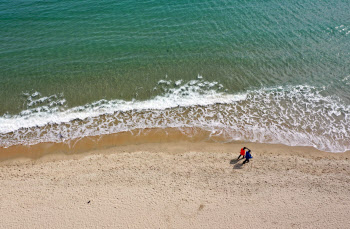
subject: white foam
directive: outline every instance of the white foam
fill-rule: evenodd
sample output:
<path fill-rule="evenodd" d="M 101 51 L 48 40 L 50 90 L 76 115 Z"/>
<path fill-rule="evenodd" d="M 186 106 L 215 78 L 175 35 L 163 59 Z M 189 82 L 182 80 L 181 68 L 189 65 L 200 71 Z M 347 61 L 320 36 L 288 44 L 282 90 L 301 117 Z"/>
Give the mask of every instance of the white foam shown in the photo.
<path fill-rule="evenodd" d="M 181 85 L 183 80 L 179 80 L 175 82 L 176 87 L 177 86 Z"/>
<path fill-rule="evenodd" d="M 350 75 L 347 76 L 341 81 L 345 82 L 346 85 L 350 85 Z"/>
<path fill-rule="evenodd" d="M 341 25 L 340 26 L 336 26 L 335 28 L 338 32 L 343 33 L 345 33 L 345 35 L 348 35 L 350 31 L 349 29 L 350 27 L 349 26 Z"/>
<path fill-rule="evenodd" d="M 170 85 L 171 84 L 171 80 L 160 80 L 159 79 L 158 84 L 163 84 Z"/>
<path fill-rule="evenodd" d="M 7 115 L 0 118 L 0 140 L 5 147 L 16 144 L 33 144 L 46 141 L 59 141 L 97 135 L 115 133 L 137 129 L 174 127 L 181 130 L 185 127 L 197 127 L 212 132 L 211 137 L 220 136 L 227 141 L 236 140 L 304 146 L 313 146 L 321 150 L 335 152 L 342 152 L 350 149 L 350 107 L 344 105 L 340 99 L 322 95 L 322 89 L 303 85 L 299 86 L 265 88 L 240 94 L 230 94 L 222 92 L 221 87 L 218 83 L 199 80 L 194 80 L 179 84 L 173 88 L 168 87 L 168 83 L 161 83 L 162 87 L 166 89 L 164 94 L 146 101 L 102 100 L 82 106 L 62 110 L 59 104 L 53 107 L 38 107 L 29 109 L 19 115 L 11 116 Z M 36 125 L 44 127 L 35 129 Z M 185 130 L 184 134 L 192 135 Z M 56 101 L 63 100 L 57 97 Z M 63 125 L 51 125 L 54 123 Z"/>
<path fill-rule="evenodd" d="M 62 111 L 58 111 L 57 107 L 52 105 L 62 105 L 66 102 L 65 99 L 60 99 L 56 101 L 51 100 L 59 97 L 55 95 L 44 97 L 34 100 L 30 100 L 28 107 L 45 102 L 50 102 L 51 106 L 43 106 L 22 111 L 19 115 L 8 116 L 8 115 L 0 117 L 0 133 L 6 133 L 15 131 L 21 128 L 29 128 L 35 126 L 43 126 L 49 123 L 54 123 L 58 124 L 68 122 L 75 119 L 86 119 L 86 118 L 99 116 L 105 114 L 113 114 L 114 112 L 121 111 L 123 112 L 133 110 L 148 110 L 153 109 L 162 110 L 174 107 L 183 106 L 194 106 L 198 105 L 203 106 L 218 103 L 229 103 L 240 100 L 245 99 L 245 95 L 234 95 L 218 92 L 210 88 L 216 85 L 216 82 L 212 83 L 204 82 L 204 85 L 197 85 L 199 81 L 193 80 L 183 85 L 175 88 L 168 89 L 164 95 L 158 96 L 152 99 L 144 101 L 132 100 L 133 101 L 115 100 L 108 101 L 106 100 L 102 100 L 82 106 L 75 107 Z M 157 84 L 163 84 L 170 85 L 171 81 L 161 80 Z M 40 95 L 36 91 L 35 95 Z"/>

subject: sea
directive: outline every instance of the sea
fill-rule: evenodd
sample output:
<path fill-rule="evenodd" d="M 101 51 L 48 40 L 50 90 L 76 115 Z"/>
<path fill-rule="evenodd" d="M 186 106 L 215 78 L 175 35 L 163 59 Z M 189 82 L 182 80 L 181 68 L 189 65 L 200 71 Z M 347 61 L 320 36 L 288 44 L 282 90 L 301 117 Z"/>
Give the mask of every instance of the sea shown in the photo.
<path fill-rule="evenodd" d="M 279 144 L 294 146 L 310 146 L 326 152 L 342 152 L 350 150 L 350 2 L 346 0 L 293 0 L 289 1 L 267 0 L 175 0 L 106 0 L 102 1 L 82 0 L 1 0 L 0 5 L 0 147 L 4 149 L 20 145 L 28 147 L 44 143 L 68 143 L 74 140 L 114 134 L 131 133 L 128 142 L 133 144 L 133 136 L 146 136 L 151 131 L 168 135 L 167 130 L 173 130 L 193 141 L 212 141 L 226 143 L 234 141 Z"/>

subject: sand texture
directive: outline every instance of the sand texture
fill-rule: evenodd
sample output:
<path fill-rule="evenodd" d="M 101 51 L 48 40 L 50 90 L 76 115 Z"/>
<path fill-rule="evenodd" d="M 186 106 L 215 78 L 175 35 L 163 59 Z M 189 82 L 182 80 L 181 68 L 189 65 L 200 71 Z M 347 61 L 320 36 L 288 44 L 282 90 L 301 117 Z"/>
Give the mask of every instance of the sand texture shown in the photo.
<path fill-rule="evenodd" d="M 242 161 L 235 161 L 243 144 L 191 143 L 160 143 L 118 147 L 94 151 L 77 155 L 50 155 L 36 160 L 28 159 L 17 159 L 0 163 L 0 228 L 229 228 L 350 228 L 350 153 L 334 154 L 321 152 L 305 147 L 288 147 L 276 145 L 252 144 L 244 144 L 252 150 L 253 158 L 249 164 L 241 166 Z"/>

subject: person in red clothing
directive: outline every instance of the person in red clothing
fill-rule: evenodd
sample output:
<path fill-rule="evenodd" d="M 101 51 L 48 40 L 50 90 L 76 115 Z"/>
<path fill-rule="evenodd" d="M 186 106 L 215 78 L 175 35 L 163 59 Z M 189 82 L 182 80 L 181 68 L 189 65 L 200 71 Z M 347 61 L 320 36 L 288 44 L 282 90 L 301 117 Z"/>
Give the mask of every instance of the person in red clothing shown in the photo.
<path fill-rule="evenodd" d="M 240 152 L 240 154 L 238 158 L 236 159 L 239 160 L 242 155 L 242 159 L 246 158 L 245 157 L 245 151 L 246 147 L 243 147 Z"/>

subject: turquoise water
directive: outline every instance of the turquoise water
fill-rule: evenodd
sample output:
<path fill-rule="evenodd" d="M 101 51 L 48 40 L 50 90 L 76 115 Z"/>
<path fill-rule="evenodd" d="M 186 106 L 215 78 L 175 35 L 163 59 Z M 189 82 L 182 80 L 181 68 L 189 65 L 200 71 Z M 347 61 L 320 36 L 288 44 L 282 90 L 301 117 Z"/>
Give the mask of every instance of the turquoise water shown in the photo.
<path fill-rule="evenodd" d="M 225 134 L 228 140 L 241 140 L 299 145 L 310 145 L 323 150 L 335 152 L 350 149 L 348 141 L 350 133 L 350 3 L 344 0 L 324 1 L 313 0 L 301 1 L 172 1 L 39 1 L 27 0 L 23 1 L 0 1 L 0 137 L 3 146 L 18 144 L 32 144 L 44 141 L 60 141 L 53 137 L 62 132 L 68 138 L 77 138 L 72 129 L 81 136 L 85 136 L 126 131 L 134 128 L 199 127 L 212 131 L 231 130 Z M 194 113 L 200 112 L 197 105 L 207 107 L 206 120 L 199 121 L 195 115 L 183 117 L 175 107 L 179 106 Z M 151 123 L 144 120 L 144 113 L 156 109 L 158 117 Z M 138 122 L 130 122 L 118 116 L 117 112 L 131 112 Z M 178 122 L 162 113 L 170 110 L 183 120 Z M 75 118 L 91 124 L 73 128 L 72 122 Z M 111 115 L 109 122 L 100 121 L 103 114 Z M 51 132 L 52 136 L 44 136 L 42 129 Z M 58 129 L 48 128 L 54 123 L 59 125 Z M 224 107 L 214 107 L 218 103 L 222 103 Z M 236 134 L 245 130 L 247 135 Z M 266 110 L 266 114 L 259 113 L 261 109 Z"/>

